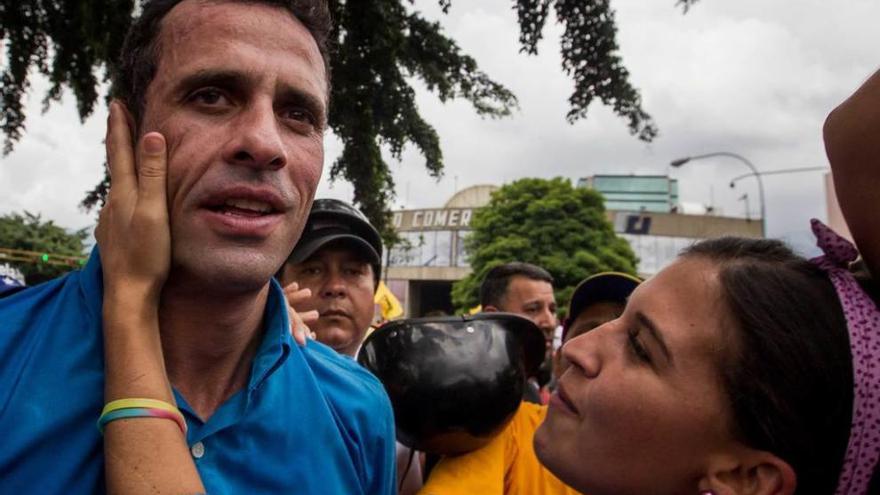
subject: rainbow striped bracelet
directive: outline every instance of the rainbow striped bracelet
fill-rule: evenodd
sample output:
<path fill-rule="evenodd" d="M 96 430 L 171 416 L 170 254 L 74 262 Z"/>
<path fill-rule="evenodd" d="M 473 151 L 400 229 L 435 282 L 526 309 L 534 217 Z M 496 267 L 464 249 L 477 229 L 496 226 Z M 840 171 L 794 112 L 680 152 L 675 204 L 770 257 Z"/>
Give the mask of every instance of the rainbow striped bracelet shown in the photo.
<path fill-rule="evenodd" d="M 107 423 L 120 419 L 147 417 L 169 419 L 175 421 L 180 428 L 181 432 L 186 436 L 187 428 L 185 420 L 178 408 L 166 402 L 154 399 L 134 398 L 128 398 L 111 401 L 105 405 L 99 418 L 97 425 L 102 434 Z"/>

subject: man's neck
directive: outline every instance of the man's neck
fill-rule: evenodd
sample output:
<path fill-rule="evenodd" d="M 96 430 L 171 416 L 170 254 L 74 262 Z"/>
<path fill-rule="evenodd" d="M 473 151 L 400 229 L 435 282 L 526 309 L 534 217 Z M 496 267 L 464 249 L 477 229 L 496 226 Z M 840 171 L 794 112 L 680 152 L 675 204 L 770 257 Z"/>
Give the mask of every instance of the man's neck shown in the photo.
<path fill-rule="evenodd" d="M 222 403 L 246 385 L 249 378 L 252 361 L 262 337 L 263 318 L 270 284 L 257 291 L 231 294 L 220 294 L 203 288 L 185 287 L 169 282 L 164 289 L 160 309 L 160 323 L 163 353 L 170 382 L 181 393 L 198 416 L 206 421 Z"/>

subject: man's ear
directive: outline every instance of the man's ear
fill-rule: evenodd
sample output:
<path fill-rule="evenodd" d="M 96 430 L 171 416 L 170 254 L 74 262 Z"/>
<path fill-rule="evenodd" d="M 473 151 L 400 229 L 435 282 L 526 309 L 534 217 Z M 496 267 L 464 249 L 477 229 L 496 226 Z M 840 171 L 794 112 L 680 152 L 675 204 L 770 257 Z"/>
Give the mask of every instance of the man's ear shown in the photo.
<path fill-rule="evenodd" d="M 793 468 L 785 461 L 773 454 L 768 452 L 741 446 L 736 453 L 717 454 L 710 460 L 708 473 L 700 482 L 700 490 L 711 490 L 718 495 L 790 495 L 794 494 L 797 482 Z"/>
<path fill-rule="evenodd" d="M 496 307 L 492 305 L 487 305 L 482 307 L 481 311 L 484 312 L 500 312 L 501 310 Z"/>

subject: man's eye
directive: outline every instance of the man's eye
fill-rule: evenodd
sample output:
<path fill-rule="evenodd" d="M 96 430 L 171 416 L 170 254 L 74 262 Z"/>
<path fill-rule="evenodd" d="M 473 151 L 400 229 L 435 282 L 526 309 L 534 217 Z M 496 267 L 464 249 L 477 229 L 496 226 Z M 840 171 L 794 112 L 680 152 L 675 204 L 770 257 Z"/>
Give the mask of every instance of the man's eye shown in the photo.
<path fill-rule="evenodd" d="M 292 108 L 285 110 L 282 114 L 283 118 L 293 121 L 305 123 L 312 125 L 314 125 L 318 122 L 312 113 L 302 108 Z"/>
<path fill-rule="evenodd" d="M 224 104 L 228 101 L 224 94 L 220 91 L 215 89 L 203 89 L 191 95 L 190 100 L 195 103 L 211 106 L 215 106 L 220 104 Z"/>
<path fill-rule="evenodd" d="M 358 276 L 366 274 L 367 270 L 367 268 L 358 266 L 359 267 L 351 267 L 347 269 L 347 272 L 351 275 Z"/>

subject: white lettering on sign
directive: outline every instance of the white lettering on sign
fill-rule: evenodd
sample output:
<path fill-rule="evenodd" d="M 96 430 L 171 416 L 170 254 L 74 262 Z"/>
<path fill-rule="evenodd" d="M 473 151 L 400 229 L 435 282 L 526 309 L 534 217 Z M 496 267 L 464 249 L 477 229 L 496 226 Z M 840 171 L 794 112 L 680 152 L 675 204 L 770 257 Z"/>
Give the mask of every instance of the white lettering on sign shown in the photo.
<path fill-rule="evenodd" d="M 449 221 L 448 225 L 451 226 L 458 226 L 459 218 L 459 216 L 461 212 L 460 210 L 452 210 L 449 214 Z"/>
<path fill-rule="evenodd" d="M 449 209 L 434 209 L 402 211 L 393 212 L 392 222 L 395 228 L 406 230 L 431 229 L 458 228 L 468 228 L 472 217 L 473 209 L 469 208 L 451 208 Z"/>
<path fill-rule="evenodd" d="M 462 210 L 460 226 L 464 227 L 468 227 L 469 226 L 472 214 L 472 210 L 468 209 L 466 210 Z"/>

